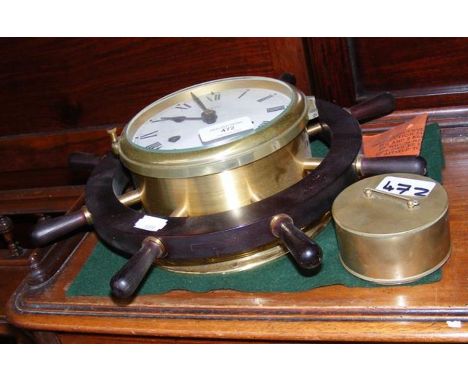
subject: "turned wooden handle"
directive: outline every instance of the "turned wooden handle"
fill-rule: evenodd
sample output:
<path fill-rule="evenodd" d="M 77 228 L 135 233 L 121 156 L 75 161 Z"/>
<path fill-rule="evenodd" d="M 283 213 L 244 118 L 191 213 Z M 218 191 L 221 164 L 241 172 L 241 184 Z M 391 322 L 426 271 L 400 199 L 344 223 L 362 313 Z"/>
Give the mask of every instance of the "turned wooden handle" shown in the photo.
<path fill-rule="evenodd" d="M 139 286 L 155 260 L 164 256 L 166 252 L 163 245 L 159 240 L 152 237 L 147 237 L 142 243 L 141 247 L 138 252 L 131 257 L 128 261 L 112 278 L 110 282 L 111 292 L 114 297 L 121 298 L 127 298 L 131 297 Z"/>
<path fill-rule="evenodd" d="M 41 221 L 36 224 L 31 233 L 31 236 L 33 244 L 39 247 L 44 246 L 55 241 L 68 234 L 88 224 L 88 220 L 84 210 L 80 210 L 72 213 L 54 218 Z"/>
<path fill-rule="evenodd" d="M 366 177 L 388 173 L 410 173 L 414 174 L 425 175 L 427 166 L 426 160 L 420 156 L 392 156 L 388 157 L 382 157 L 372 158 L 362 157 L 360 161 L 360 165 L 358 170 L 361 176 Z"/>
<path fill-rule="evenodd" d="M 319 245 L 307 236 L 298 228 L 294 224 L 292 219 L 288 215 L 282 214 L 275 216 L 272 220 L 271 225 L 272 233 L 282 241 L 287 248 L 298 265 L 303 269 L 309 270 L 314 269 L 320 266 L 322 258 L 322 251 Z"/>
<path fill-rule="evenodd" d="M 395 99 L 393 95 L 387 92 L 368 99 L 353 106 L 346 109 L 351 113 L 353 117 L 360 121 L 374 118 L 389 114 L 394 111 L 395 107 Z"/>

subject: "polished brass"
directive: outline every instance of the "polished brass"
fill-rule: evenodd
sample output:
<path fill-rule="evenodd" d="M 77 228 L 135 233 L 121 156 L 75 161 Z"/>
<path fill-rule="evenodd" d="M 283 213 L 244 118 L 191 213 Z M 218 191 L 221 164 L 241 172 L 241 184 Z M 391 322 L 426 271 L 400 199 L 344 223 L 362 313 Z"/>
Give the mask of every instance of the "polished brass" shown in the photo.
<path fill-rule="evenodd" d="M 340 251 L 341 260 L 346 269 L 360 278 L 382 284 L 400 284 L 414 281 L 432 272 L 442 266 L 450 254 L 450 240 L 448 220 L 448 196 L 443 187 L 438 183 L 427 197 L 403 197 L 375 190 L 384 177 L 391 175 L 398 177 L 430 181 L 434 180 L 419 175 L 409 174 L 385 174 L 361 180 L 347 188 L 336 198 L 332 208 Z"/>
<path fill-rule="evenodd" d="M 176 92 L 146 107 L 131 120 L 119 138 L 119 155 L 124 165 L 132 172 L 142 176 L 157 178 L 184 178 L 214 174 L 248 164 L 268 156 L 288 144 L 305 129 L 308 121 L 308 109 L 304 95 L 292 86 L 281 81 L 259 77 L 237 77 L 205 83 Z M 209 91 L 221 91 L 225 89 L 246 87 L 260 87 L 283 93 L 291 99 L 289 106 L 278 117 L 274 119 L 264 128 L 255 131 L 251 134 L 241 139 L 218 146 L 190 150 L 160 151 L 150 151 L 132 143 L 133 136 L 140 126 L 152 115 L 176 103 L 191 99 L 191 92 L 203 94 Z"/>
<path fill-rule="evenodd" d="M 323 158 L 317 157 L 312 157 L 303 161 L 302 165 L 303 165 L 304 170 L 309 171 L 315 170 L 320 164 L 322 162 Z M 360 171 L 361 165 L 362 156 L 357 156 L 353 164 L 356 174 L 361 175 Z"/>
<path fill-rule="evenodd" d="M 81 211 L 82 211 L 85 217 L 86 221 L 88 225 L 92 225 L 93 223 L 93 221 L 92 216 L 90 212 L 86 206 L 82 206 L 84 207 L 81 207 Z"/>
<path fill-rule="evenodd" d="M 154 178 L 134 174 L 134 180 L 141 193 L 142 202 L 147 212 L 168 216 L 173 215 L 177 210 L 177 216 L 196 216 L 236 209 L 263 199 L 285 189 L 301 180 L 304 176 L 303 162 L 310 157 L 310 149 L 307 133 L 303 131 L 287 145 L 266 157 L 252 163 L 230 170 L 215 174 L 198 177 L 184 178 Z"/>
<path fill-rule="evenodd" d="M 287 221 L 293 223 L 292 219 L 289 215 L 281 213 L 283 214 L 280 214 L 276 215 L 271 219 L 270 224 L 270 228 L 272 233 L 276 238 L 280 237 L 278 229 L 281 225 L 281 221 Z"/>
<path fill-rule="evenodd" d="M 170 214 L 169 213 L 169 217 L 187 217 L 188 215 L 188 214 L 184 206 L 181 207 L 176 209 Z"/>
<path fill-rule="evenodd" d="M 353 163 L 355 172 L 358 176 L 362 176 L 361 170 L 362 166 L 362 155 L 358 155 Z"/>
<path fill-rule="evenodd" d="M 133 190 L 119 196 L 118 195 L 118 200 L 123 204 L 127 206 L 130 206 L 138 203 L 141 202 L 141 191 L 137 190 Z M 82 206 L 81 209 L 85 217 L 88 224 L 92 226 L 93 222 L 92 215 L 86 206 Z"/>
<path fill-rule="evenodd" d="M 163 243 L 159 238 L 152 236 L 147 236 L 142 242 L 149 241 L 157 245 L 159 248 L 161 252 L 161 256 L 158 258 L 162 258 L 166 252 L 166 249 Z"/>
<path fill-rule="evenodd" d="M 396 199 L 396 200 L 404 202 L 407 207 L 409 208 L 413 208 L 419 205 L 420 204 L 418 200 L 414 198 L 410 197 L 407 197 L 395 194 L 390 193 L 375 189 L 367 187 L 364 190 L 364 194 L 367 198 L 371 198 L 375 193 L 383 196 L 384 197 Z"/>
<path fill-rule="evenodd" d="M 306 130 L 309 136 L 313 137 L 314 136 L 322 132 L 323 128 L 322 124 L 319 122 L 315 123 L 314 123 L 308 126 L 307 126 Z"/>
<path fill-rule="evenodd" d="M 141 191 L 137 190 L 133 190 L 119 196 L 118 197 L 119 202 L 127 206 L 131 206 L 140 202 L 141 202 Z"/>
<path fill-rule="evenodd" d="M 111 139 L 111 144 L 112 152 L 117 155 L 119 154 L 119 148 L 118 144 L 117 129 L 115 128 L 114 128 L 107 130 L 107 132 Z"/>
<path fill-rule="evenodd" d="M 236 209 L 263 199 L 287 188 L 301 180 L 304 175 L 302 162 L 310 158 L 309 140 L 305 129 L 311 115 L 316 116 L 316 108 L 313 97 L 306 98 L 303 94 L 289 84 L 280 81 L 262 77 L 238 77 L 214 81 L 184 89 L 161 99 L 145 108 L 130 121 L 118 141 L 120 160 L 132 173 L 135 185 L 140 192 L 143 205 L 147 212 L 169 216 L 196 216 Z M 285 94 L 291 101 L 287 108 L 267 126 L 241 139 L 218 146 L 190 150 L 150 151 L 132 143 L 133 136 L 138 129 L 150 116 L 172 105 L 189 100 L 196 94 L 204 94 L 210 91 L 218 92 L 225 89 L 259 87 Z"/>
<path fill-rule="evenodd" d="M 182 273 L 199 274 L 223 274 L 237 272 L 252 269 L 277 259 L 287 254 L 288 250 L 282 245 L 276 242 L 244 253 L 235 255 L 229 259 L 221 261 L 216 261 L 199 264 L 171 264 L 162 260 L 158 260 L 156 264 L 171 271 Z M 312 238 L 318 235 L 322 230 L 331 220 L 331 213 L 326 213 L 319 222 L 303 230 L 308 237 Z"/>
<path fill-rule="evenodd" d="M 324 158 L 315 158 L 313 157 L 303 161 L 302 166 L 303 164 L 303 169 L 309 171 L 316 169 L 320 164 L 323 159 Z"/>

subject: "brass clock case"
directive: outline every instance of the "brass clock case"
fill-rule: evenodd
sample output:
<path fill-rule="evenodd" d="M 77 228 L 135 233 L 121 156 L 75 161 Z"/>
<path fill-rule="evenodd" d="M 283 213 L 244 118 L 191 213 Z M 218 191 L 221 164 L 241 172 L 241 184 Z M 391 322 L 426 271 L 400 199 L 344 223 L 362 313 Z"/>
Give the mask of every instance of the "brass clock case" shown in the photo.
<path fill-rule="evenodd" d="M 304 175 L 302 163 L 310 157 L 309 143 L 306 128 L 308 120 L 308 104 L 304 95 L 292 86 L 281 81 L 260 77 L 238 77 L 210 82 L 184 89 L 155 102 L 144 109 L 131 120 L 118 140 L 118 152 L 122 162 L 131 172 L 137 187 L 141 192 L 142 202 L 147 212 L 173 216 L 198 216 L 235 209 L 263 199 L 285 189 L 301 180 Z M 203 94 L 209 91 L 219 92 L 225 89 L 259 87 L 282 93 L 288 96 L 291 101 L 287 109 L 267 126 L 245 137 L 222 145 L 192 150 L 156 151 L 147 150 L 132 143 L 132 136 L 139 127 L 155 113 L 171 105 L 189 100 L 191 92 Z"/>
<path fill-rule="evenodd" d="M 443 265 L 450 255 L 450 239 L 448 219 L 448 197 L 444 188 L 433 180 L 420 175 L 399 173 L 380 175 L 364 179 L 353 184 L 346 189 L 334 200 L 332 214 L 335 222 L 342 263 L 349 272 L 360 278 L 380 284 L 398 284 L 409 283 L 435 271 Z M 402 178 L 433 182 L 437 184 L 428 196 L 407 198 L 378 191 L 376 187 L 385 177 L 391 175 Z"/>

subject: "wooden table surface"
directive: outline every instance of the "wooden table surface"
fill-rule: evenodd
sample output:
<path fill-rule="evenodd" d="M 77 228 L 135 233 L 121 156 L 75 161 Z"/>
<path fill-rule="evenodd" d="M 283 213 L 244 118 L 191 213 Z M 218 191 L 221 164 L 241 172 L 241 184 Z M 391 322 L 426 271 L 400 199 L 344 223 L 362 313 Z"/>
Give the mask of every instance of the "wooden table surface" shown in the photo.
<path fill-rule="evenodd" d="M 421 342 L 468 342 L 468 197 L 468 135 L 466 129 L 447 129 L 444 139 L 446 166 L 444 173 L 444 184 L 449 194 L 452 253 L 443 270 L 442 281 L 432 284 L 409 286 L 370 288 L 350 288 L 342 286 L 332 286 L 294 293 L 251 293 L 231 291 L 214 291 L 206 293 L 175 291 L 160 295 L 139 296 L 128 304 L 118 303 L 107 297 L 66 297 L 65 292 L 86 261 L 97 240 L 93 234 L 70 238 L 66 245 L 74 248 L 76 240 L 81 240 L 80 244 L 53 278 L 42 286 L 32 287 L 25 281 L 11 298 L 7 310 L 7 318 L 14 325 L 34 332 L 37 340 L 48 342 L 164 342 L 258 341 Z M 60 244 L 51 251 L 60 251 Z"/>

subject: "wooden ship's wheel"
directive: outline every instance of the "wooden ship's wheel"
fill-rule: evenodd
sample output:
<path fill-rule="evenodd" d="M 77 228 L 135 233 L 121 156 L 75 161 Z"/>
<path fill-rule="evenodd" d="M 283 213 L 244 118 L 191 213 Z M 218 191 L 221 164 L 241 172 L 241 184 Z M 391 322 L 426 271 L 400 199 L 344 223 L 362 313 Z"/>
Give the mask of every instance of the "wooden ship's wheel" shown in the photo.
<path fill-rule="evenodd" d="M 389 94 L 384 94 L 346 110 L 329 102 L 305 96 L 289 81 L 258 77 L 238 77 L 209 82 L 178 91 L 146 107 L 131 120 L 119 138 L 112 134 L 112 152 L 99 160 L 86 185 L 86 206 L 74 213 L 38 223 L 33 233 L 34 240 L 40 247 L 86 224 L 92 225 L 100 239 L 119 253 L 131 259 L 111 280 L 112 294 L 125 299 L 133 294 L 152 265 L 165 267 L 173 271 L 202 273 L 239 271 L 263 264 L 287 253 L 304 271 L 317 271 L 321 263 L 322 251 L 312 238 L 328 218 L 333 201 L 342 190 L 360 178 L 376 174 L 397 172 L 425 174 L 426 164 L 422 157 L 404 157 L 367 158 L 360 155 L 362 136 L 358 120 L 368 119 L 392 112 L 395 99 Z M 318 139 L 328 146 L 329 150 L 324 159 L 312 157 L 309 139 Z"/>

